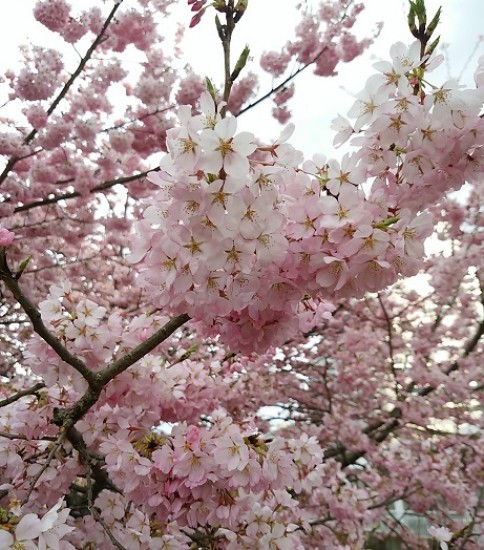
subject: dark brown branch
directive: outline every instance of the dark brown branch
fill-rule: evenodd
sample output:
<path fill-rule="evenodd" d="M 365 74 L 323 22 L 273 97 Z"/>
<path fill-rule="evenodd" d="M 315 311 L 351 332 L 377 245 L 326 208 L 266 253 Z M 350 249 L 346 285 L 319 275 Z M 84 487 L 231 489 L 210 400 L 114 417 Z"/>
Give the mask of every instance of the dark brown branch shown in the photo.
<path fill-rule="evenodd" d="M 29 298 L 23 293 L 17 280 L 8 267 L 6 260 L 5 250 L 0 251 L 0 278 L 10 290 L 17 301 L 21 306 L 31 321 L 34 331 L 55 351 L 61 359 L 71 366 L 91 385 L 94 381 L 94 374 L 88 368 L 83 361 L 71 354 L 58 338 L 52 333 L 47 328 L 43 322 L 39 311 Z"/>
<path fill-rule="evenodd" d="M 283 88 L 297 76 L 307 68 L 316 62 L 323 53 L 329 48 L 326 44 L 321 50 L 309 63 L 305 64 L 300 67 L 285 79 L 279 84 L 273 88 L 268 92 L 256 100 L 252 103 L 243 108 L 237 113 L 234 115 L 238 117 L 264 101 L 270 97 L 278 91 Z"/>
<path fill-rule="evenodd" d="M 79 453 L 80 458 L 86 467 L 86 489 L 83 495 L 86 499 L 86 506 L 84 506 L 97 522 L 99 522 L 112 544 L 120 550 L 127 550 L 115 537 L 95 507 L 94 502 L 98 494 L 104 489 L 108 489 L 120 492 L 111 482 L 106 473 L 98 462 L 89 452 L 84 441 L 81 433 L 72 426 L 66 432 L 66 437 L 73 446 Z"/>
<path fill-rule="evenodd" d="M 16 213 L 25 211 L 50 204 L 54 204 L 63 200 L 66 200 L 80 196 L 81 193 L 74 191 L 69 193 L 65 193 L 61 195 L 56 195 L 52 197 L 38 200 L 18 207 L 13 211 Z M 119 184 L 125 184 L 139 179 L 145 177 L 149 172 L 156 171 L 160 171 L 159 167 L 129 176 L 126 176 L 112 180 L 106 181 L 90 189 L 89 193 L 93 194 L 97 192 L 106 190 Z"/>
<path fill-rule="evenodd" d="M 93 375 L 93 380 L 83 396 L 78 401 L 68 408 L 62 409 L 58 409 L 54 411 L 54 423 L 67 429 L 73 426 L 78 420 L 84 416 L 87 412 L 98 400 L 102 391 L 107 384 L 117 376 L 126 370 L 137 361 L 152 351 L 158 345 L 165 340 L 191 318 L 187 315 L 183 314 L 173 318 L 146 340 L 142 343 L 119 359 L 113 362 L 103 370 Z"/>
<path fill-rule="evenodd" d="M 5 399 L 0 401 L 0 408 L 10 404 L 20 399 L 25 396 L 32 395 L 42 388 L 45 387 L 45 383 L 39 382 L 32 387 L 18 392 L 15 394 Z"/>
<path fill-rule="evenodd" d="M 151 336 L 142 343 L 118 360 L 112 363 L 99 373 L 99 380 L 105 385 L 140 359 L 152 351 L 158 345 L 165 340 L 191 318 L 186 313 L 173 318 Z"/>

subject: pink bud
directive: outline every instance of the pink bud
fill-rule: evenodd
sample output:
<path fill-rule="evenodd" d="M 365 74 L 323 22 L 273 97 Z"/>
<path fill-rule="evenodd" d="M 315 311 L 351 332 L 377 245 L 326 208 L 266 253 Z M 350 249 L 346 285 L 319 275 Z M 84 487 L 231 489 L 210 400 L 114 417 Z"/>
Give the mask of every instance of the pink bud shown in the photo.
<path fill-rule="evenodd" d="M 193 16 L 189 25 L 189 28 L 192 28 L 196 26 L 200 21 L 205 11 L 205 9 L 204 9 L 200 11 Z"/>
<path fill-rule="evenodd" d="M 13 240 L 14 240 L 15 234 L 12 232 L 6 229 L 2 228 L 0 228 L 0 246 L 6 247 L 12 244 Z"/>
<path fill-rule="evenodd" d="M 195 1 L 192 6 L 191 11 L 193 11 L 193 12 L 201 10 L 206 3 L 207 0 L 195 0 Z"/>

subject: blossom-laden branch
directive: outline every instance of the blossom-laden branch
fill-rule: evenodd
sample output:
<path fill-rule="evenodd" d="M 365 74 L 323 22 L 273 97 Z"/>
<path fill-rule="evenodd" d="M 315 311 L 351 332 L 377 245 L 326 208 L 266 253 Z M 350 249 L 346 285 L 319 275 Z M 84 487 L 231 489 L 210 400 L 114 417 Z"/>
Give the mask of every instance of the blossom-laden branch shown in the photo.
<path fill-rule="evenodd" d="M 136 362 L 148 354 L 157 346 L 165 340 L 190 319 L 189 315 L 183 314 L 172 319 L 143 342 L 119 359 L 113 362 L 104 369 L 93 376 L 93 380 L 83 396 L 70 407 L 56 410 L 54 416 L 54 423 L 60 427 L 67 429 L 75 425 L 76 422 L 83 417 L 98 400 L 102 391 L 109 382 L 113 380 Z"/>
<path fill-rule="evenodd" d="M 156 172 L 160 170 L 159 166 L 130 176 L 124 176 L 113 180 L 105 181 L 93 187 L 88 192 L 92 194 L 107 190 L 117 185 L 124 185 L 134 181 L 136 181 L 146 177 L 149 172 Z M 14 212 L 17 213 L 23 212 L 48 205 L 57 203 L 61 201 L 68 200 L 81 196 L 81 193 L 77 191 L 74 191 L 49 197 L 28 203 L 15 208 Z M 64 183 L 70 183 L 68 181 Z"/>
<path fill-rule="evenodd" d="M 0 408 L 15 402 L 25 396 L 31 395 L 35 395 L 39 390 L 45 387 L 45 382 L 38 382 L 33 386 L 29 388 L 20 391 L 0 401 Z"/>
<path fill-rule="evenodd" d="M 473 338 L 478 294 L 456 293 L 456 327 L 447 326 L 455 311 L 435 330 L 425 305 L 397 287 L 385 301 L 373 297 L 399 277 L 417 273 L 424 253 L 423 242 L 436 224 L 425 211 L 441 212 L 440 199 L 469 179 L 477 191 L 481 185 L 483 128 L 477 114 L 481 93 L 470 90 L 455 102 L 429 88 L 425 98 L 414 94 L 413 77 L 424 72 L 419 45 L 392 47 L 392 63 L 382 63 L 351 111 L 357 122 L 342 133 L 360 133 L 359 150 L 339 161 L 318 156 L 308 161 L 288 143 L 293 126 L 286 128 L 278 139 L 261 146 L 250 132 L 237 132 L 236 118 L 221 115 L 213 96 L 202 96 L 201 114 L 181 106 L 178 125 L 167 132 L 167 153 L 159 171 L 147 177 L 158 189 L 149 196 L 141 189 L 148 206 L 134 229 L 128 221 L 142 208 L 131 200 L 118 220 L 101 221 L 94 214 L 81 227 L 98 226 L 98 234 L 83 233 L 96 251 L 104 241 L 122 263 L 129 248 L 129 270 L 137 273 L 137 286 L 93 257 L 91 269 L 126 294 L 144 293 L 150 301 L 149 314 L 135 315 L 102 293 L 104 283 L 87 278 L 82 269 L 56 282 L 52 271 L 36 272 L 36 295 L 50 295 L 37 307 L 22 298 L 25 268 L 10 272 L 3 252 L 2 277 L 13 296 L 14 311 L 37 309 L 45 329 L 27 340 L 21 365 L 27 374 L 43 377 L 48 387 L 38 399 L 18 397 L 0 410 L 0 447 L 2 482 L 0 520 L 0 547 L 21 543 L 26 521 L 47 532 L 54 520 L 51 510 L 41 519 L 26 515 L 16 522 L 14 501 L 30 497 L 28 507 L 41 515 L 55 498 L 65 498 L 76 527 L 66 544 L 148 548 L 206 546 L 225 548 L 363 547 L 367 533 L 392 515 L 385 509 L 402 496 L 415 510 L 452 521 L 442 502 L 464 513 L 475 505 L 474 491 L 482 472 L 478 431 L 470 436 L 414 428 L 446 419 L 459 428 L 472 417 L 471 429 L 480 429 L 472 414 L 479 335 Z M 448 282 L 435 270 L 435 311 L 455 287 L 456 268 L 467 272 L 480 257 L 479 239 L 458 232 L 465 215 L 443 203 L 455 234 L 472 245 L 469 262 L 454 262 Z M 50 255 L 70 260 L 79 254 L 78 240 L 66 233 L 66 248 L 53 239 L 39 210 L 33 209 L 25 235 L 44 229 Z M 119 169 L 140 170 L 139 156 L 118 163 L 108 151 L 105 169 L 86 182 L 83 206 L 92 206 L 88 191 L 100 180 L 113 181 Z M 404 392 L 407 373 L 417 388 L 435 387 L 430 398 L 408 390 L 405 399 L 397 399 L 384 357 L 390 356 Z M 438 336 L 450 362 L 470 350 L 458 366 L 466 383 L 461 386 L 436 363 L 441 350 L 431 348 Z M 45 336 L 46 331 L 93 374 L 87 385 L 81 371 L 72 367 Z M 256 415 L 264 406 L 281 404 L 279 417 L 287 420 L 280 429 Z M 21 261 L 23 236 L 1 235 L 10 258 Z M 20 197 L 11 185 L 11 197 L 24 205 L 45 192 L 34 188 Z M 53 459 L 51 446 L 40 440 L 53 434 L 65 443 Z M 123 135 L 112 143 L 124 151 L 133 143 Z M 56 186 L 73 176 L 54 170 Z M 12 393 L 34 383 L 11 381 Z M 445 406 L 453 389 L 460 407 Z M 404 302 L 411 304 L 400 319 L 394 312 Z M 189 0 L 196 9 L 205 7 L 206 0 Z M 212 4 L 220 9 L 233 4 L 217 0 Z M 198 321 L 178 333 L 189 317 Z M 480 208 L 477 192 L 469 208 Z M 333 317 L 335 300 L 345 303 Z M 395 533 L 403 528 L 391 520 Z M 65 0 L 45 0 L 60 6 Z M 366 302 L 357 300 L 370 291 Z"/>
<path fill-rule="evenodd" d="M 21 306 L 30 320 L 32 324 L 34 331 L 57 353 L 60 358 L 71 366 L 91 385 L 93 385 L 95 378 L 93 373 L 86 365 L 83 361 L 71 354 L 58 338 L 54 334 L 48 330 L 43 321 L 40 313 L 38 309 L 22 290 L 16 276 L 10 270 L 7 261 L 5 249 L 1 247 L 0 252 L 0 278 L 11 292 L 16 300 Z"/>
<path fill-rule="evenodd" d="M 182 314 L 173 318 L 162 327 L 149 337 L 142 343 L 119 359 L 113 362 L 98 374 L 98 381 L 104 385 L 106 384 L 149 353 L 161 343 L 165 341 L 170 336 L 183 325 L 189 321 L 190 317 L 186 314 Z"/>
<path fill-rule="evenodd" d="M 99 33 L 80 61 L 78 66 L 65 83 L 59 93 L 46 111 L 47 117 L 52 114 L 66 95 L 76 80 L 82 73 L 86 65 L 92 56 L 97 47 L 102 43 L 105 38 L 107 30 L 120 6 L 123 1 L 115 2 Z M 12 169 L 22 157 L 12 156 L 8 161 L 4 169 L 0 175 L 0 187 Z M 38 133 L 37 129 L 33 128 L 29 134 L 25 137 L 24 144 L 29 145 Z"/>

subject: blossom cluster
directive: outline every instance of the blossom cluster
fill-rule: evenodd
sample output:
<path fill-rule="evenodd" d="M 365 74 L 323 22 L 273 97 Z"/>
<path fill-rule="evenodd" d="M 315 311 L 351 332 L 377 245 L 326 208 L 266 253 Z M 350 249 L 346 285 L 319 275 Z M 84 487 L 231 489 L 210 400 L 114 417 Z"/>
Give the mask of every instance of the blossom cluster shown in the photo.
<path fill-rule="evenodd" d="M 392 50 L 393 62 L 378 67 L 383 74 L 373 76 L 350 113 L 357 119 L 353 127 L 346 123 L 337 138 L 342 141 L 359 132 L 360 152 L 345 155 L 340 162 L 319 156 L 308 162 L 287 142 L 294 128 L 290 124 L 273 144 L 261 146 L 249 132 L 237 132 L 236 118 L 220 118 L 219 109 L 207 93 L 202 100 L 202 114 L 193 116 L 189 107 L 179 109 L 180 125 L 167 133 L 168 154 L 162 161 L 160 171 L 151 173 L 148 179 L 159 187 L 137 228 L 130 258 L 134 263 L 143 260 L 141 280 L 159 306 L 174 313 L 186 313 L 206 326 L 208 334 L 221 333 L 223 340 L 237 350 L 264 350 L 271 343 L 277 344 L 298 328 L 296 312 L 304 295 L 318 302 L 343 296 L 360 296 L 394 282 L 399 274 L 412 275 L 418 271 L 423 254 L 423 243 L 434 227 L 430 215 L 418 212 L 443 194 L 480 175 L 482 122 L 476 115 L 482 100 L 482 91 L 462 94 L 448 86 L 423 96 L 415 95 L 410 73 L 421 64 L 416 43 L 408 50 L 400 43 Z M 369 190 L 362 187 L 370 176 L 375 178 Z"/>
<path fill-rule="evenodd" d="M 2 293 L 2 326 L 16 336 L 1 336 L 0 354 L 20 376 L 0 379 L 0 546 L 7 548 L 120 548 L 151 550 L 209 547 L 244 549 L 362 548 L 366 535 L 383 519 L 394 525 L 387 508 L 399 498 L 438 526 L 428 529 L 442 544 L 464 537 L 473 549 L 481 511 L 474 489 L 483 479 L 481 420 L 475 414 L 482 329 L 482 236 L 477 232 L 481 213 L 484 129 L 480 111 L 484 100 L 483 57 L 475 74 L 477 90 L 463 90 L 453 81 L 434 87 L 427 76 L 439 60 L 421 56 L 421 44 L 392 46 L 390 62 L 381 62 L 348 115 L 335 121 L 337 145 L 351 139 L 357 150 L 338 161 L 317 155 L 309 161 L 289 143 L 294 127 L 290 124 L 274 142 L 261 143 L 224 112 L 242 111 L 258 83 L 252 72 L 236 81 L 227 105 L 217 103 L 215 94 L 201 94 L 202 80 L 187 67 L 182 80 L 158 44 L 155 10 L 165 11 L 171 0 L 141 0 L 118 13 L 110 26 L 97 5 L 74 20 L 66 0 L 39 0 L 35 9 L 36 19 L 71 43 L 89 31 L 99 36 L 98 55 L 84 66 L 83 80 L 69 83 L 60 54 L 40 48 L 25 49 L 26 66 L 7 75 L 11 94 L 27 102 L 22 111 L 32 129 L 5 119 L 0 138 L 0 152 L 9 158 L 3 174 L 1 213 L 12 217 L 0 227 L 1 279 L 38 302 L 42 323 L 31 306 L 24 309 L 40 334 L 28 339 L 19 303 Z M 282 76 L 292 62 L 315 63 L 315 74 L 332 75 L 339 61 L 348 61 L 366 48 L 349 31 L 362 5 L 343 0 L 321 3 L 318 19 L 331 25 L 323 37 L 315 17 L 306 16 L 283 53 L 262 56 L 263 67 L 275 77 Z M 452 245 L 453 264 L 432 260 L 426 264 L 434 291 L 427 300 L 408 294 L 360 298 L 420 269 L 424 242 L 434 226 L 430 210 L 447 229 L 445 238 L 460 239 L 462 247 Z M 174 315 L 187 313 L 193 321 L 111 379 L 92 375 L 126 359 Z M 125 51 L 132 44 L 147 57 L 134 85 L 120 60 L 107 54 Z M 123 86 L 131 103 L 119 121 L 109 98 L 111 83 Z M 466 180 L 473 185 L 467 208 L 439 200 Z M 275 94 L 276 114 L 280 121 L 291 116 L 286 105 L 295 90 L 291 83 Z M 145 182 L 146 158 L 165 149 L 169 151 Z M 91 198 L 103 191 L 111 213 L 103 219 Z M 173 97 L 188 104 L 178 110 L 179 124 L 170 130 Z M 60 86 L 66 87 L 59 112 L 47 103 Z M 197 21 L 208 7 L 206 0 L 190 0 Z M 120 217 L 118 184 L 126 184 L 128 199 Z M 473 515 L 468 526 L 450 520 L 452 514 Z M 24 259 L 25 245 L 34 256 L 28 270 Z M 70 411 L 83 409 L 69 427 Z M 135 272 L 145 292 L 133 284 Z M 51 285 L 60 272 L 64 283 Z M 133 232 L 130 222 L 143 216 Z M 268 404 L 270 420 L 260 409 Z"/>
<path fill-rule="evenodd" d="M 106 438 L 99 448 L 106 460 L 106 470 L 115 484 L 122 489 L 125 497 L 137 505 L 143 505 L 149 515 L 153 514 L 164 523 L 174 522 L 191 530 L 206 525 L 218 525 L 221 533 L 231 542 L 226 548 L 251 548 L 261 536 L 267 549 L 278 539 L 283 548 L 291 548 L 292 532 L 298 526 L 285 523 L 285 514 L 297 503 L 287 490 L 297 493 L 311 488 L 318 481 L 313 469 L 321 463 L 322 451 L 315 439 L 304 436 L 299 440 L 286 441 L 280 438 L 265 440 L 249 426 L 244 428 L 232 422 L 224 410 L 215 410 L 210 417 L 210 428 L 204 428 L 180 423 L 173 427 L 170 434 L 152 432 L 131 442 L 128 434 L 118 431 L 115 436 Z"/>
<path fill-rule="evenodd" d="M 41 519 L 35 513 L 28 513 L 22 516 L 20 520 L 13 514 L 9 521 L 5 522 L 0 517 L 0 545 L 3 550 L 26 548 L 30 550 L 50 548 L 62 548 L 62 550 L 74 550 L 73 546 L 62 538 L 75 529 L 65 524 L 70 510 L 64 507 L 59 513 L 59 510 L 63 504 L 61 499 L 51 508 L 45 513 Z M 13 511 L 21 515 L 21 510 L 14 507 Z"/>

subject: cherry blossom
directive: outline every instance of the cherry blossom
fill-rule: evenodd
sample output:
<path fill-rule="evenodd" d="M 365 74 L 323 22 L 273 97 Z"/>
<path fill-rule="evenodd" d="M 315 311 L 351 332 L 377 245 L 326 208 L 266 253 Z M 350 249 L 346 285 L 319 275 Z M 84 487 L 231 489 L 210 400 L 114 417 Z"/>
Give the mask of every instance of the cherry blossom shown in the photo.
<path fill-rule="evenodd" d="M 312 65 L 315 75 L 331 75 L 370 45 L 371 39 L 357 39 L 351 30 L 364 6 L 345 1 L 299 4 L 295 33 L 280 50 L 263 54 L 259 65 L 275 79 L 265 91 L 246 48 L 232 67 L 228 54 L 223 81 L 203 80 L 181 57 L 179 31 L 172 59 L 163 26 L 169 23 L 170 0 L 141 0 L 77 7 L 60 0 L 42 0 L 34 7 L 34 18 L 64 44 L 77 44 L 77 67 L 59 51 L 35 45 L 22 48 L 23 65 L 5 74 L 4 86 L 9 99 L 0 134 L 2 200 L 0 238 L 0 547 L 10 548 L 241 549 L 366 548 L 393 533 L 410 548 L 428 547 L 428 538 L 477 550 L 482 544 L 482 417 L 475 408 L 482 386 L 482 234 L 483 128 L 482 57 L 477 63 L 475 88 L 437 78 L 433 71 L 440 61 L 431 23 L 422 16 L 422 3 L 412 3 L 407 24 L 417 42 L 393 44 L 387 60 L 379 62 L 347 115 L 334 122 L 335 144 L 349 143 L 340 158 L 316 153 L 310 160 L 291 143 L 295 124 L 288 124 L 276 138 L 258 139 L 241 115 L 272 96 L 277 118 L 287 121 L 301 71 Z M 189 0 L 193 27 L 206 12 L 218 15 L 216 31 L 226 54 L 249 3 Z M 424 515 L 430 526 L 425 533 L 413 532 L 406 524 L 408 515 Z"/>

